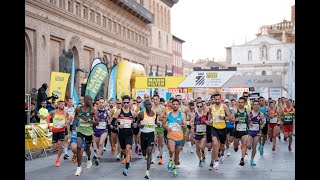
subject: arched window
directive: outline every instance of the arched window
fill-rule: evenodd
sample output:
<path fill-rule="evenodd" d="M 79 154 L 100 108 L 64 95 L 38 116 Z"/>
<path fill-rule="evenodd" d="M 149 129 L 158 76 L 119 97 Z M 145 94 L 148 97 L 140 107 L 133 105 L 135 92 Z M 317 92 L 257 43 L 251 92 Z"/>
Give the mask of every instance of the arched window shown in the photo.
<path fill-rule="evenodd" d="M 277 51 L 277 61 L 281 61 L 281 50 L 279 48 Z"/>
<path fill-rule="evenodd" d="M 266 75 L 266 71 L 262 71 L 262 75 Z"/>
<path fill-rule="evenodd" d="M 248 61 L 252 61 L 252 54 L 251 49 L 248 53 Z"/>

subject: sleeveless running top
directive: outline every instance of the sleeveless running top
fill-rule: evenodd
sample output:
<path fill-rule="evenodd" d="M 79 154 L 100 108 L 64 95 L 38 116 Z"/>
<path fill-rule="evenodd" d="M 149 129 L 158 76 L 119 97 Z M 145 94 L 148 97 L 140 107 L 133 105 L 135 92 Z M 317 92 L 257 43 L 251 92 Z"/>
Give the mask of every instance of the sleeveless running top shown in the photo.
<path fill-rule="evenodd" d="M 123 111 L 123 107 L 122 109 L 121 107 L 121 111 L 117 119 L 118 122 L 120 122 L 120 124 L 124 125 L 124 128 L 120 129 L 119 127 L 119 134 L 126 134 L 131 135 L 132 133 L 132 125 L 134 118 L 133 120 L 133 116 L 130 109 L 128 113 L 126 113 Z"/>
<path fill-rule="evenodd" d="M 225 111 L 222 104 L 221 103 L 219 109 L 216 109 L 216 105 L 214 105 L 213 104 L 211 113 L 212 115 L 213 121 L 212 126 L 217 129 L 222 129 L 226 128 L 226 124 L 225 120 L 221 120 L 219 119 L 219 115 L 222 115 L 220 116 L 225 117 Z"/>
<path fill-rule="evenodd" d="M 93 133 L 93 127 L 92 129 L 93 124 L 89 122 L 83 120 L 82 117 L 85 116 L 89 119 L 89 121 L 93 119 L 92 114 L 92 107 L 88 107 L 88 111 L 86 112 L 84 112 L 82 111 L 83 107 L 82 105 L 79 110 L 78 120 L 79 125 L 77 129 L 77 132 L 79 132 L 86 136 L 91 136 Z"/>
<path fill-rule="evenodd" d="M 261 118 L 260 116 L 261 112 L 258 111 L 257 117 L 256 115 L 254 118 L 252 111 L 250 111 L 250 116 L 252 123 L 253 126 L 251 128 L 249 125 L 249 131 L 260 131 Z"/>
<path fill-rule="evenodd" d="M 238 108 L 236 115 L 235 114 L 235 118 L 239 117 L 240 118 L 239 121 L 236 121 L 235 124 L 236 129 L 235 130 L 239 132 L 247 132 L 248 128 L 248 117 L 247 110 L 248 109 L 244 108 L 244 112 L 240 112 Z"/>
<path fill-rule="evenodd" d="M 283 119 L 284 125 L 293 125 L 294 109 L 292 108 L 289 110 L 288 111 L 285 107 L 284 109 L 283 112 L 284 116 L 283 114 Z"/>
<path fill-rule="evenodd" d="M 206 120 L 208 120 L 208 114 L 209 114 L 208 112 L 205 116 L 204 114 L 201 116 L 199 116 L 198 112 L 195 112 L 195 117 L 194 122 L 195 128 L 194 126 L 194 131 L 196 135 L 202 135 L 206 134 Z"/>
<path fill-rule="evenodd" d="M 141 122 L 140 120 L 140 123 L 145 126 L 139 130 L 142 131 L 140 132 L 147 133 L 154 132 L 155 130 L 156 113 L 157 112 L 153 111 L 154 113 L 155 114 L 151 117 L 147 115 L 146 110 L 144 112 L 144 118 Z"/>
<path fill-rule="evenodd" d="M 175 117 L 172 116 L 172 112 L 169 113 L 168 118 L 168 122 L 167 120 L 168 126 L 168 127 L 172 129 L 173 130 L 169 133 L 168 131 L 167 138 L 170 138 L 176 141 L 181 140 L 183 140 L 183 133 L 182 128 L 178 123 L 178 121 L 179 119 L 182 124 L 183 122 L 182 113 L 183 112 L 179 111 L 177 116 Z"/>

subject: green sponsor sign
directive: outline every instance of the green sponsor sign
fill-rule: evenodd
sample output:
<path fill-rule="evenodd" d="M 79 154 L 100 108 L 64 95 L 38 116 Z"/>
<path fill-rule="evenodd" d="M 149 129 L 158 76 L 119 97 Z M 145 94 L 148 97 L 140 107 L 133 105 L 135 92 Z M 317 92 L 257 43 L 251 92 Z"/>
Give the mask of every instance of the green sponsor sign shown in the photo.
<path fill-rule="evenodd" d="M 149 87 L 156 87 L 161 86 L 159 87 L 164 87 L 166 86 L 165 79 L 166 78 L 147 78 L 147 83 Z"/>
<path fill-rule="evenodd" d="M 104 82 L 108 74 L 107 66 L 105 64 L 101 63 L 95 65 L 90 74 L 87 81 L 85 95 L 89 95 L 94 99 L 99 91 L 103 82 Z"/>

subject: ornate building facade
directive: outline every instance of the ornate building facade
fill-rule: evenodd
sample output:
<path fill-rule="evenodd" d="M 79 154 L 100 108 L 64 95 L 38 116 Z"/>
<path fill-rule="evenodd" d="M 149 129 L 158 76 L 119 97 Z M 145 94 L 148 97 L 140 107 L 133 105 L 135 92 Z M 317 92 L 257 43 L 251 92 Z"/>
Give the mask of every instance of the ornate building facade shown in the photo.
<path fill-rule="evenodd" d="M 159 75 L 163 75 L 167 65 L 173 66 L 172 45 L 172 36 L 170 32 L 171 7 L 179 0 L 25 0 L 25 91 L 28 92 L 33 88 L 38 88 L 45 82 L 49 84 L 51 71 L 59 71 L 59 58 L 62 54 L 63 50 L 68 51 L 69 49 L 73 51 L 75 59 L 76 68 L 85 70 L 76 74 L 78 91 L 80 94 L 81 84 L 88 77 L 92 60 L 96 57 L 100 57 L 110 68 L 114 65 L 114 59 L 121 58 L 125 60 L 143 65 L 147 72 L 153 67 L 158 66 Z"/>

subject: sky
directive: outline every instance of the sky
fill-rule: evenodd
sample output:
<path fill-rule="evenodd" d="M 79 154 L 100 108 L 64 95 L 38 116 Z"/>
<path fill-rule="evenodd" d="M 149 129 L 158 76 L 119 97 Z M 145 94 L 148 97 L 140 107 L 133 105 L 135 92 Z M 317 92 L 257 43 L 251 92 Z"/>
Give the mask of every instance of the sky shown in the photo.
<path fill-rule="evenodd" d="M 178 0 L 180 1 L 171 8 L 171 33 L 184 41 L 182 48 L 182 59 L 190 61 L 200 59 L 213 58 L 217 61 L 225 60 L 226 54 L 225 46 L 226 47 L 232 46 L 233 42 L 236 45 L 244 44 L 246 40 L 248 42 L 256 38 L 256 35 L 260 26 L 275 24 L 281 22 L 285 19 L 289 21 L 291 20 L 291 6 L 295 4 L 295 0 Z"/>

